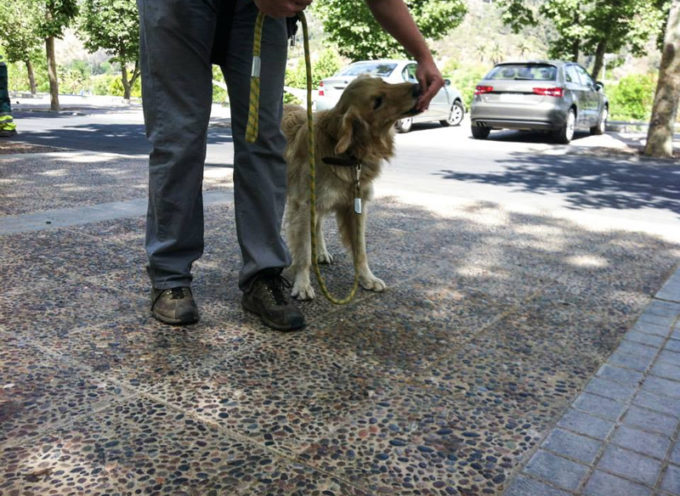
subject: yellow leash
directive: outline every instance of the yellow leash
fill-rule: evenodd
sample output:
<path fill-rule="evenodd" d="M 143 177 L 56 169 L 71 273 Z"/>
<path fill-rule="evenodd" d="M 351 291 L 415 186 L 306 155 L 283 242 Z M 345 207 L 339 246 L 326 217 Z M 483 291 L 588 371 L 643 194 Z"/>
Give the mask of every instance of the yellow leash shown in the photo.
<path fill-rule="evenodd" d="M 260 93 L 261 43 L 264 18 L 264 14 L 259 11 L 256 21 L 254 30 L 253 53 L 250 87 L 249 110 L 246 132 L 246 141 L 253 144 L 257 139 L 259 123 L 259 97 Z"/>
<path fill-rule="evenodd" d="M 344 298 L 340 299 L 333 296 L 328 289 L 321 273 L 318 262 L 317 249 L 318 242 L 316 234 L 316 192 L 315 149 L 312 106 L 312 77 L 308 30 L 306 19 L 304 12 L 297 13 L 303 29 L 303 40 L 306 71 L 308 140 L 310 173 L 310 228 L 312 256 L 312 264 L 322 292 L 327 299 L 333 303 L 339 305 L 349 303 L 355 297 L 359 284 L 359 273 L 356 253 L 353 254 L 354 264 L 354 278 L 353 285 L 348 295 Z M 262 28 L 265 15 L 259 11 L 255 26 L 253 49 L 253 63 L 251 75 L 249 113 L 246 134 L 246 141 L 252 144 L 256 140 L 258 132 L 259 95 L 260 87 L 260 62 Z M 358 177 L 354 180 L 357 191 L 357 200 L 359 196 L 359 184 Z M 358 238 L 358 232 L 354 234 Z"/>

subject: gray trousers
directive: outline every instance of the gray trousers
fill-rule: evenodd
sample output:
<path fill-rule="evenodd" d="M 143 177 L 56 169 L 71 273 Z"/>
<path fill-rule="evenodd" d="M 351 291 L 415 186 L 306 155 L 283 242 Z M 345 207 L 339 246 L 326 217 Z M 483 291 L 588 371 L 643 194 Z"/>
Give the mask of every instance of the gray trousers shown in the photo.
<path fill-rule="evenodd" d="M 212 100 L 212 75 L 211 54 L 215 31 L 218 0 L 137 0 L 140 17 L 140 34 L 143 105 L 147 136 L 152 146 L 149 161 L 149 198 L 146 235 L 147 267 L 153 287 L 160 289 L 191 285 L 191 264 L 202 255 L 204 244 L 202 186 L 208 127 Z M 255 273 L 264 270 L 279 270 L 290 264 L 290 255 L 280 233 L 285 202 L 286 166 L 282 156 L 286 140 L 280 130 L 283 86 L 287 53 L 286 20 L 266 18 L 263 29 L 259 123 L 259 138 L 253 145 L 244 140 L 248 112 L 254 24 L 257 13 L 253 0 L 236 0 L 228 52 L 221 66 L 229 91 L 234 149 L 234 189 L 237 236 L 243 259 L 238 284 L 244 290 Z"/>

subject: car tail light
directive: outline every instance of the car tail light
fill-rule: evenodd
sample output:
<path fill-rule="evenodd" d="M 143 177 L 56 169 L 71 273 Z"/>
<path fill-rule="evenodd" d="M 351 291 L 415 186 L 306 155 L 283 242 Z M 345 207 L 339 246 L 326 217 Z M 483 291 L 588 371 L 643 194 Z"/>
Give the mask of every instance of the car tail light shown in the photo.
<path fill-rule="evenodd" d="M 323 85 L 324 86 L 323 81 L 322 80 L 319 84 L 318 92 L 318 96 L 325 96 Z"/>
<path fill-rule="evenodd" d="M 493 92 L 493 87 L 491 86 L 487 86 L 480 85 L 476 86 L 474 94 L 477 95 Z"/>
<path fill-rule="evenodd" d="M 533 88 L 533 93 L 540 95 L 547 96 L 558 97 L 562 97 L 564 94 L 564 88 L 560 87 L 553 87 L 549 88 Z"/>

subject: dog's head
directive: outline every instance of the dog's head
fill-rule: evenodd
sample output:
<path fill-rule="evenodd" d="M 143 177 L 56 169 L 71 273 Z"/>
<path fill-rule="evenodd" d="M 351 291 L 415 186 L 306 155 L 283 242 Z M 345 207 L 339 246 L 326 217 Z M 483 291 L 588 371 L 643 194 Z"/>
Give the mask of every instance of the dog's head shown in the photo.
<path fill-rule="evenodd" d="M 360 155 L 359 150 L 391 139 L 393 127 L 397 120 L 418 113 L 415 106 L 421 91 L 419 85 L 410 83 L 389 84 L 380 78 L 368 76 L 359 76 L 348 85 L 334 109 L 341 121 L 335 152 L 339 154 L 346 152 L 350 147 L 354 149 L 356 155 Z"/>

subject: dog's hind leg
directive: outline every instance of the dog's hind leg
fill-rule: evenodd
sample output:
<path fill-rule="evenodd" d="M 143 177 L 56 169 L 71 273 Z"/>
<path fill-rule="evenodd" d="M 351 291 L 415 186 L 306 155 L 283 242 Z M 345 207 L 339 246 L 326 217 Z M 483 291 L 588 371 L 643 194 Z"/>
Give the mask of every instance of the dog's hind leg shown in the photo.
<path fill-rule="evenodd" d="M 315 292 L 312 286 L 310 278 L 311 260 L 311 243 L 309 227 L 310 223 L 309 204 L 305 202 L 302 203 L 290 204 L 287 213 L 287 229 L 288 243 L 292 258 L 292 263 L 289 270 L 293 277 L 293 287 L 291 291 L 291 295 L 301 300 L 312 300 L 315 296 Z"/>
<path fill-rule="evenodd" d="M 359 273 L 359 282 L 364 289 L 380 292 L 386 290 L 386 284 L 380 279 L 373 274 L 369 267 L 367 258 L 365 236 L 366 206 L 366 201 L 361 214 L 356 214 L 352 208 L 345 208 L 336 212 L 336 216 L 342 239 L 346 247 L 351 250 L 354 261 Z"/>

